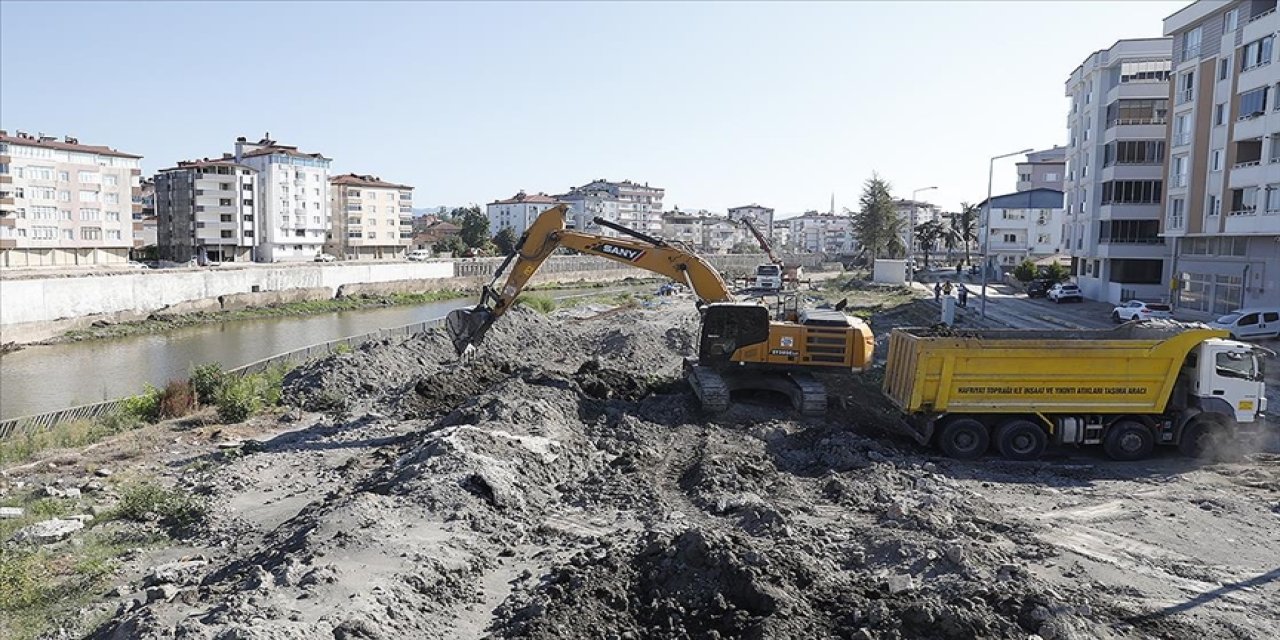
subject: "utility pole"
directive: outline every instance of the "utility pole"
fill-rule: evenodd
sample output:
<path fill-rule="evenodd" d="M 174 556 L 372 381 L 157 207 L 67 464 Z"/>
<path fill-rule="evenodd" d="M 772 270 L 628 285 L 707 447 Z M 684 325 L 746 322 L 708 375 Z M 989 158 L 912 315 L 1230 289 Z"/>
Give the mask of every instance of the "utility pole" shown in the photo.
<path fill-rule="evenodd" d="M 911 204 L 908 233 L 907 252 L 908 278 L 908 283 L 914 282 L 914 252 L 915 248 L 914 243 L 914 232 L 916 227 L 917 213 L 917 194 L 921 192 L 937 189 L 936 185 L 917 189 L 912 191 Z"/>
<path fill-rule="evenodd" d="M 989 275 L 989 249 L 990 227 L 990 217 L 993 183 L 994 162 L 1000 159 L 1032 152 L 1034 150 L 1029 148 L 1019 151 L 996 156 L 990 159 L 989 166 L 988 192 L 983 216 L 984 224 L 982 245 L 983 257 L 980 314 L 981 318 L 985 320 L 986 316 L 987 290 Z"/>

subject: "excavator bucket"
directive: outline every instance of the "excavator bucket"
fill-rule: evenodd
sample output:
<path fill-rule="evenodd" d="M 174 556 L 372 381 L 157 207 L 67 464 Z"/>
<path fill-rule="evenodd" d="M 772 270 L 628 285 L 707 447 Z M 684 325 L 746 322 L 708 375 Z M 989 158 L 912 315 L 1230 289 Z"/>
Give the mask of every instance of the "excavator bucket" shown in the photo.
<path fill-rule="evenodd" d="M 461 356 L 472 346 L 480 342 L 493 322 L 494 318 L 492 311 L 482 304 L 472 308 L 462 308 L 453 310 L 446 316 L 445 325 L 457 354 Z"/>

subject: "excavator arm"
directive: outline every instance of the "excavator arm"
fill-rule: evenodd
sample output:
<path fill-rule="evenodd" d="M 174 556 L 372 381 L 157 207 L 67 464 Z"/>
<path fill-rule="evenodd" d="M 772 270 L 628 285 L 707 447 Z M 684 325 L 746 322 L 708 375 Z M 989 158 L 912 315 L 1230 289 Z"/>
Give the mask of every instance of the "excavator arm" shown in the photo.
<path fill-rule="evenodd" d="M 632 238 L 608 237 L 565 228 L 566 205 L 558 205 L 542 213 L 521 237 L 514 250 L 497 270 L 491 283 L 483 289 L 480 303 L 473 308 L 455 310 L 446 318 L 446 325 L 456 350 L 461 355 L 469 347 L 480 342 L 491 325 L 509 310 L 535 273 L 557 248 L 563 247 L 605 258 L 659 274 L 688 285 L 701 303 L 728 302 L 734 299 L 728 287 L 714 267 L 698 255 L 660 240 L 598 218 L 597 223 L 627 234 Z M 511 271 L 501 289 L 495 289 L 496 283 L 509 266 Z"/>
<path fill-rule="evenodd" d="M 748 217 L 744 217 L 740 220 L 752 234 L 760 246 L 766 253 L 771 263 L 780 267 L 784 266 L 783 260 L 777 254 L 768 240 Z"/>

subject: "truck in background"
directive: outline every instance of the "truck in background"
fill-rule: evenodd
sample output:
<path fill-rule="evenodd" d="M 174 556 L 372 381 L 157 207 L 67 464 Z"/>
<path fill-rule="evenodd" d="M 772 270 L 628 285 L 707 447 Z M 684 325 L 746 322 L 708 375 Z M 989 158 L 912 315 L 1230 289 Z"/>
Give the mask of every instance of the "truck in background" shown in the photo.
<path fill-rule="evenodd" d="M 1261 347 L 1227 339 L 1227 331 L 1169 324 L 1131 323 L 1109 330 L 1071 331 L 978 330 L 936 335 L 929 329 L 896 329 L 891 333 L 883 392 L 905 415 L 906 430 L 921 444 L 933 444 L 953 458 L 970 459 L 983 455 L 993 443 L 1005 459 L 1030 460 L 1039 457 L 1049 444 L 1100 445 L 1115 460 L 1135 460 L 1148 456 L 1157 445 L 1178 446 L 1186 455 L 1197 456 L 1221 443 L 1262 428 L 1266 406 Z"/>

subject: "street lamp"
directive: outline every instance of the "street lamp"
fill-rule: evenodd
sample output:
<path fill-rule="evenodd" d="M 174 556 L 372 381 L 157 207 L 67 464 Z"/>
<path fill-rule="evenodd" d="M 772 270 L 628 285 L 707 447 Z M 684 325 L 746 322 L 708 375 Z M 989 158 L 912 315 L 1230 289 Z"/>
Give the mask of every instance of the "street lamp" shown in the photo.
<path fill-rule="evenodd" d="M 914 233 L 916 225 L 916 206 L 917 194 L 921 192 L 937 189 L 936 185 L 917 189 L 912 191 L 911 204 L 909 223 L 907 249 L 907 255 L 909 282 L 914 282 Z"/>
<path fill-rule="evenodd" d="M 982 283 L 981 293 L 980 318 L 986 319 L 987 288 L 988 284 L 989 260 L 990 214 L 992 206 L 992 195 L 994 164 L 996 160 L 1032 152 L 1034 150 L 1029 148 L 1023 150 L 996 156 L 990 159 L 989 166 L 988 192 L 983 220 L 984 221 L 983 240 L 982 244 L 983 248 Z"/>

